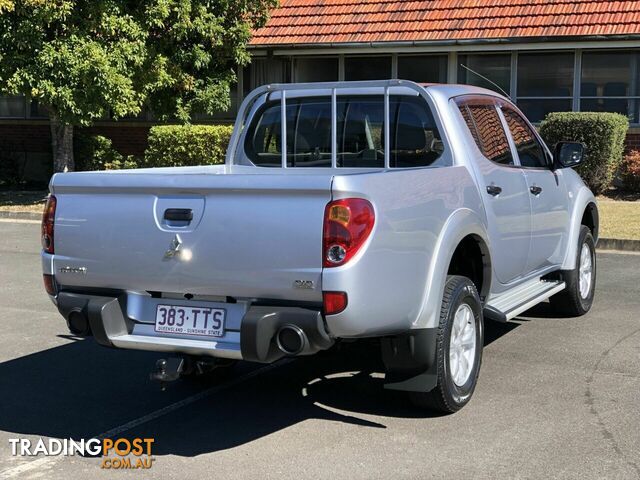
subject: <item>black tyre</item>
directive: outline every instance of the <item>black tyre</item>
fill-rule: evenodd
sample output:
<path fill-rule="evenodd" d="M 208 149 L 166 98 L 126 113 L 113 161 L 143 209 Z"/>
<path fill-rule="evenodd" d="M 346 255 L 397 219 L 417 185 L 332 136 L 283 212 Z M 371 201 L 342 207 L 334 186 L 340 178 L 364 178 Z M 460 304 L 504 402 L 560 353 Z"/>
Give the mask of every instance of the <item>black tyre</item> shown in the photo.
<path fill-rule="evenodd" d="M 562 277 L 566 284 L 566 289 L 550 298 L 550 304 L 555 311 L 561 314 L 569 316 L 581 316 L 585 314 L 590 310 L 593 303 L 596 281 L 596 256 L 595 243 L 592 234 L 588 227 L 582 226 L 579 234 L 576 263 L 576 267 L 572 270 L 562 272 Z"/>
<path fill-rule="evenodd" d="M 436 351 L 437 373 L 437 386 L 430 392 L 411 392 L 411 400 L 418 406 L 447 413 L 456 412 L 469 402 L 475 389 L 481 364 L 484 335 L 482 308 L 479 296 L 475 286 L 468 278 L 460 276 L 449 276 L 447 281 L 443 298 L 438 329 Z"/>

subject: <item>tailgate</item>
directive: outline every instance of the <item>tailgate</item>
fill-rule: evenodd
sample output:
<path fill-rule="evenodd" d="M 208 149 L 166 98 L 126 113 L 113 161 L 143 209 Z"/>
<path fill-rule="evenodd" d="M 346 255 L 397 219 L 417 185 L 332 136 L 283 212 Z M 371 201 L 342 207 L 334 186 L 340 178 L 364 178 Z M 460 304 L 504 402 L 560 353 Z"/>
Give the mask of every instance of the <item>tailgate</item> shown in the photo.
<path fill-rule="evenodd" d="M 91 287 L 247 298 L 321 302 L 322 236 L 324 210 L 331 196 L 331 175 L 214 174 L 132 173 L 78 173 L 56 175 L 51 188 L 58 201 L 55 229 L 54 269 L 58 283 L 64 287 Z M 165 219 L 166 211 L 174 209 L 180 213 L 191 212 L 192 221 Z M 171 255 L 177 246 L 188 254 Z"/>

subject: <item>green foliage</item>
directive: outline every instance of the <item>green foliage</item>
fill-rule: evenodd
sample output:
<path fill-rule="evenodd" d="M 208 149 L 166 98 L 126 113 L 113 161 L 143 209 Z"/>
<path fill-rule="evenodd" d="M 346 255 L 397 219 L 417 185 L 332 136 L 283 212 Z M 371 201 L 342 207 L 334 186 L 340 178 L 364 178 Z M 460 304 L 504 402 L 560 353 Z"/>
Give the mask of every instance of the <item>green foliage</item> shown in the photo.
<path fill-rule="evenodd" d="M 149 136 L 149 146 L 145 153 L 145 165 L 149 167 L 180 166 L 207 165 L 224 163 L 226 151 L 233 128 L 232 126 L 220 125 L 188 125 L 186 126 L 156 126 L 151 128 Z"/>
<path fill-rule="evenodd" d="M 626 134 L 628 127 L 628 120 L 625 116 L 615 113 L 567 112 L 550 113 L 540 125 L 540 133 L 543 138 L 552 149 L 558 141 L 576 141 L 584 143 L 586 147 L 585 161 L 576 169 L 595 194 L 599 194 L 609 188 L 622 161 Z"/>
<path fill-rule="evenodd" d="M 187 123 L 195 113 L 214 114 L 230 105 L 230 86 L 235 80 L 235 69 L 248 63 L 249 57 L 246 48 L 252 30 L 265 22 L 270 8 L 275 6 L 277 0 L 148 0 L 141 2 L 118 0 L 77 1 L 70 0 L 0 0 L 0 93 L 22 94 L 35 99 L 48 108 L 54 118 L 67 125 L 85 125 L 109 115 L 116 119 L 139 114 L 144 106 L 149 106 L 160 119 L 174 118 Z"/>
<path fill-rule="evenodd" d="M 0 14 L 4 11 L 9 11 L 13 10 L 13 1 L 11 0 L 0 0 Z"/>
<path fill-rule="evenodd" d="M 77 170 L 82 171 L 116 170 L 125 169 L 138 168 L 142 166 L 142 161 L 131 156 L 123 156 L 113 147 L 112 142 L 109 138 L 98 135 L 77 134 L 74 140 L 74 151 Z"/>

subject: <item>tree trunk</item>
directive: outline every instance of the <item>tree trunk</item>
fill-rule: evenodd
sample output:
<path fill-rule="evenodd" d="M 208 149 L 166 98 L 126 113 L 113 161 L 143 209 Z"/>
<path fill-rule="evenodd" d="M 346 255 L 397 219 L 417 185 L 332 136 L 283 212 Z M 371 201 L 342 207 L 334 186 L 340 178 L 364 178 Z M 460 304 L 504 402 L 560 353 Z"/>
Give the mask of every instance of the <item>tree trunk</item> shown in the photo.
<path fill-rule="evenodd" d="M 73 171 L 75 166 L 73 152 L 73 125 L 61 123 L 58 116 L 51 114 L 51 134 L 53 154 L 54 173 L 70 171 Z"/>

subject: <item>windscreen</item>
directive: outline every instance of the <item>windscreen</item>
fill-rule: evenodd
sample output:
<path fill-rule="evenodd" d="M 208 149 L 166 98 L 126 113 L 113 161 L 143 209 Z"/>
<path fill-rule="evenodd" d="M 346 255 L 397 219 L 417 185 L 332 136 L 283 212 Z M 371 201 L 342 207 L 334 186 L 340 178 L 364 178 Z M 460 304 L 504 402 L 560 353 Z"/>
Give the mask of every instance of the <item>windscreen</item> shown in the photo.
<path fill-rule="evenodd" d="M 383 168 L 385 147 L 384 128 L 384 96 L 354 96 L 337 96 L 336 141 L 337 166 L 347 168 Z M 395 168 L 405 168 L 431 166 L 441 157 L 443 146 L 440 135 L 428 104 L 419 96 L 390 96 L 389 102 L 390 134 L 390 167 Z M 288 167 L 331 167 L 332 144 L 331 96 L 290 99 L 286 100 L 286 158 Z M 268 167 L 282 167 L 282 149 L 281 102 L 277 100 L 266 103 L 255 115 L 248 129 L 245 139 L 245 151 L 250 161 L 257 166 Z"/>

